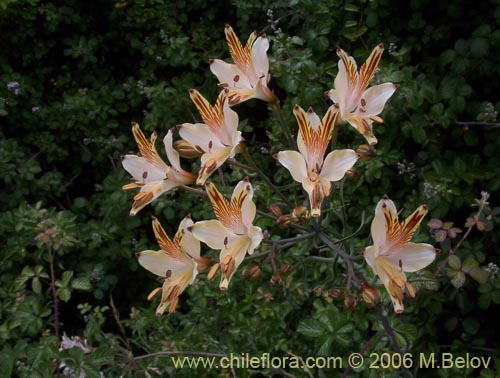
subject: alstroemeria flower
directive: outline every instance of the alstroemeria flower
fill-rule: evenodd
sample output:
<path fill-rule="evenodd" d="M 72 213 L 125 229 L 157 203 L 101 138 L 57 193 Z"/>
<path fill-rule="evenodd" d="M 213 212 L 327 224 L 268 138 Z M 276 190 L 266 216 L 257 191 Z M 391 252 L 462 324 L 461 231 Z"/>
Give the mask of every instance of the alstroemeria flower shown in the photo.
<path fill-rule="evenodd" d="M 258 37 L 256 32 L 251 33 L 244 48 L 230 25 L 225 25 L 225 33 L 231 56 L 235 64 L 230 64 L 218 59 L 212 59 L 210 62 L 210 69 L 217 77 L 219 81 L 219 86 L 229 89 L 229 101 L 230 105 L 237 104 L 252 98 L 257 98 L 270 103 L 275 103 L 279 100 L 267 86 L 270 79 L 267 51 L 269 47 L 269 41 L 265 35 Z"/>
<path fill-rule="evenodd" d="M 293 112 L 299 125 L 299 133 L 297 139 L 298 151 L 281 151 L 275 156 L 280 163 L 289 170 L 294 180 L 300 183 L 308 194 L 311 208 L 311 215 L 315 217 L 320 216 L 322 200 L 330 195 L 331 182 L 341 180 L 349 169 L 354 165 L 358 158 L 357 152 L 350 149 L 336 150 L 331 152 L 324 158 L 325 152 L 332 135 L 338 114 L 338 110 L 335 105 L 330 107 L 321 121 L 318 115 L 310 108 L 306 113 L 299 105 L 295 105 Z"/>
<path fill-rule="evenodd" d="M 191 227 L 191 231 L 195 237 L 213 249 L 220 250 L 220 263 L 213 266 L 208 276 L 210 280 L 217 270 L 221 268 L 221 280 L 219 286 L 221 290 L 226 290 L 234 273 L 242 262 L 247 253 L 251 255 L 260 244 L 263 238 L 262 229 L 252 224 L 256 214 L 256 207 L 253 201 L 253 188 L 246 177 L 235 186 L 230 202 L 223 196 L 212 183 L 206 182 L 205 188 L 217 219 L 197 222 Z"/>
<path fill-rule="evenodd" d="M 374 49 L 367 60 L 362 66 L 359 73 L 354 58 L 341 49 L 337 48 L 337 55 L 341 58 L 338 64 L 339 70 L 334 82 L 335 88 L 326 93 L 334 103 L 338 104 L 340 111 L 340 116 L 342 120 L 349 123 L 361 133 L 370 144 L 376 144 L 377 140 L 372 131 L 372 125 L 373 121 L 381 123 L 383 122 L 382 118 L 378 116 L 382 111 L 386 102 L 392 95 L 398 87 L 398 84 L 386 83 L 367 88 L 374 75 L 381 57 L 384 49 L 382 44 L 378 44 Z"/>
<path fill-rule="evenodd" d="M 374 218 L 371 225 L 371 233 L 374 245 L 367 247 L 364 252 L 364 257 L 367 263 L 380 278 L 392 299 L 394 310 L 398 313 L 403 312 L 403 292 L 405 288 L 411 297 L 416 296 L 411 284 L 407 282 L 405 272 L 413 272 L 423 269 L 434 261 L 436 254 L 436 250 L 432 245 L 423 243 L 414 243 L 410 241 L 428 210 L 426 205 L 422 205 L 401 223 L 399 223 L 397 210 L 393 202 L 386 195 L 376 206 Z"/>
<path fill-rule="evenodd" d="M 137 123 L 132 123 L 132 131 L 140 152 L 142 156 L 130 155 L 125 155 L 122 159 L 122 165 L 132 176 L 133 182 L 122 187 L 124 190 L 137 188 L 140 187 L 140 192 L 134 196 L 134 201 L 129 215 L 135 215 L 145 206 L 151 202 L 163 193 L 180 185 L 188 185 L 194 183 L 196 177 L 192 174 L 182 169 L 180 165 L 179 155 L 172 145 L 172 130 L 169 130 L 163 141 L 165 146 L 167 156 L 169 161 L 172 166 L 167 165 L 159 155 L 155 147 L 155 143 L 157 136 L 156 132 L 151 135 L 150 142 L 146 139 Z"/>
<path fill-rule="evenodd" d="M 186 228 L 192 226 L 193 222 L 188 214 L 181 222 L 173 240 L 170 239 L 156 218 L 153 218 L 152 225 L 160 250 L 156 251 L 148 250 L 136 253 L 139 264 L 151 272 L 164 279 L 162 287 L 156 289 L 149 294 L 148 299 L 149 301 L 162 289 L 162 296 L 161 301 L 156 311 L 157 316 L 161 316 L 167 308 L 169 313 L 173 313 L 178 302 L 178 298 L 188 285 L 192 284 L 198 272 L 206 268 L 208 264 L 208 259 L 200 256 L 200 243 Z"/>
<path fill-rule="evenodd" d="M 234 157 L 239 152 L 240 144 L 243 140 L 241 132 L 237 130 L 239 120 L 237 113 L 230 109 L 228 102 L 228 93 L 225 89 L 220 93 L 213 108 L 204 97 L 194 89 L 190 89 L 190 96 L 199 111 L 202 118 L 205 124 L 195 124 L 185 123 L 178 126 L 180 136 L 202 154 L 201 159 L 201 166 L 196 183 L 199 185 L 203 185 L 210 175 L 228 159 Z"/>

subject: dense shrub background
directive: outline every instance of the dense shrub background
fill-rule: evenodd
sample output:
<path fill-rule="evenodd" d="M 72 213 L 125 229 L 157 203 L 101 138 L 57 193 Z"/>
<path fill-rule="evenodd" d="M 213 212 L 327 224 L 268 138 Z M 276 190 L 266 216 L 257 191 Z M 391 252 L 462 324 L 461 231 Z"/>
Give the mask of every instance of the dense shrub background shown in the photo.
<path fill-rule="evenodd" d="M 328 289 L 345 286 L 344 266 L 310 259 L 319 253 L 312 244 L 300 244 L 281 253 L 275 262 L 291 264 L 282 285 L 271 285 L 272 268 L 267 255 L 248 262 L 262 262 L 263 276 L 256 282 L 244 280 L 238 272 L 228 292 L 220 293 L 216 282 L 207 282 L 204 276 L 182 296 L 177 313 L 157 319 L 145 296 L 155 287 L 154 277 L 137 265 L 134 252 L 157 248 L 150 227 L 150 215 L 156 215 L 171 235 L 188 211 L 197 220 L 213 218 L 209 203 L 193 194 L 174 192 L 165 195 L 134 217 L 128 216 L 132 194 L 120 189 L 130 179 L 120 165 L 120 155 L 138 152 L 130 131 L 131 120 L 139 123 L 147 134 L 157 129 L 161 137 L 178 123 L 198 121 L 198 114 L 188 95 L 189 88 L 196 88 L 213 102 L 217 93 L 216 80 L 209 70 L 209 58 L 229 58 L 223 27 L 229 22 L 244 42 L 252 30 L 267 34 L 271 41 L 270 56 L 271 87 L 280 98 L 284 116 L 293 132 L 297 129 L 291 110 L 296 102 L 323 115 L 329 104 L 323 93 L 332 87 L 337 70 L 336 47 L 341 47 L 362 62 L 376 44 L 383 42 L 386 48 L 375 82 L 397 81 L 401 86 L 385 108 L 383 125 L 376 125 L 378 157 L 357 165 L 358 175 L 342 183 L 346 210 L 332 211 L 329 227 L 340 236 L 353 233 L 364 220 L 364 227 L 349 243 L 352 252 L 359 253 L 369 242 L 369 224 L 375 204 L 386 192 L 407 214 L 423 202 L 429 205 L 431 217 L 448 221 L 465 231 L 465 220 L 476 210 L 470 206 L 483 190 L 491 193 L 491 210 L 484 212 L 485 231 L 474 229 L 458 252 L 459 266 L 447 267 L 438 281 L 430 278 L 457 240 L 434 242 L 443 252 L 423 279 L 425 287 L 401 317 L 389 318 L 403 349 L 413 354 L 451 351 L 498 358 L 500 286 L 499 276 L 490 273 L 488 283 L 477 283 L 469 273 L 456 278 L 462 261 L 473 261 L 485 271 L 490 263 L 500 265 L 498 249 L 500 136 L 498 84 L 500 75 L 500 2 L 492 1 L 281 1 L 74 1 L 0 0 L 0 178 L 3 187 L 0 199 L 0 341 L 0 369 L 5 376 L 46 377 L 55 375 L 55 358 L 89 376 L 157 376 L 232 376 L 233 371 L 174 370 L 170 360 L 161 357 L 133 358 L 160 351 L 231 353 L 312 356 L 345 356 L 368 346 L 368 351 L 391 351 L 379 314 L 360 303 L 352 311 L 327 296 Z M 276 118 L 263 102 L 251 101 L 236 107 L 251 155 L 278 185 L 289 185 L 291 177 L 269 156 L 284 147 Z M 49 279 L 50 256 L 54 256 L 59 301 L 59 332 L 83 337 L 94 348 L 88 355 L 76 348 L 57 352 L 53 327 L 55 319 Z M 414 376 L 496 376 L 495 370 L 410 370 Z M 270 203 L 283 204 L 256 178 L 254 183 L 258 208 L 265 210 Z M 346 126 L 338 135 L 339 145 L 357 147 L 364 139 Z M 274 236 L 292 237 L 296 231 L 282 230 L 263 217 L 256 223 Z M 331 376 L 331 371 L 291 369 L 288 376 Z M 286 374 L 277 370 L 236 370 L 237 376 Z M 232 185 L 248 172 L 227 166 L 226 179 Z M 396 371 L 371 371 L 365 368 L 357 372 L 364 376 L 398 376 Z M 424 226 L 417 239 L 431 241 L 433 233 Z M 49 229 L 56 233 L 48 243 L 36 236 Z M 302 204 L 298 188 L 288 191 L 292 202 Z M 331 197 L 334 205 L 341 205 L 338 189 Z"/>

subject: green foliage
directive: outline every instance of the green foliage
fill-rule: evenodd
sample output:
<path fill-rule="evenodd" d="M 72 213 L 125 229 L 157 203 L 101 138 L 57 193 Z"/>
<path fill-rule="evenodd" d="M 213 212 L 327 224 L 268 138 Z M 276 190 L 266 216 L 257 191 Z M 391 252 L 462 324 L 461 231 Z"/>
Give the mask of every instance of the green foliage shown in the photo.
<path fill-rule="evenodd" d="M 500 307 L 499 252 L 500 194 L 500 136 L 498 88 L 500 45 L 500 4 L 496 1 L 461 3 L 415 0 L 405 3 L 392 0 L 374 1 L 283 0 L 273 1 L 73 1 L 4 0 L 0 2 L 0 182 L 3 189 L 0 198 L 0 371 L 7 377 L 49 377 L 64 373 L 88 376 L 233 376 L 231 370 L 175 369 L 167 353 L 191 351 L 223 355 L 249 353 L 254 356 L 339 356 L 346 360 L 350 353 L 393 352 L 394 339 L 405 353 L 449 352 L 494 358 L 498 370 L 498 325 L 494 315 Z M 292 110 L 295 103 L 323 115 L 330 104 L 323 93 L 333 87 L 338 70 L 336 48 L 347 50 L 361 65 L 375 45 L 382 42 L 386 49 L 372 84 L 395 82 L 400 86 L 381 115 L 385 123 L 373 125 L 378 140 L 377 157 L 358 162 L 354 174 L 333 185 L 320 227 L 346 254 L 357 257 L 368 244 L 374 205 L 387 193 L 407 215 L 421 203 L 428 204 L 430 218 L 450 220 L 420 231 L 415 242 L 433 242 L 441 251 L 431 266 L 408 277 L 417 294 L 398 317 L 388 316 L 389 299 L 385 291 L 376 310 L 365 307 L 360 291 L 347 292 L 345 261 L 318 239 L 301 240 L 271 253 L 267 243 L 239 268 L 226 293 L 204 275 L 185 291 L 175 314 L 157 318 L 153 312 L 159 301 L 146 302 L 147 294 L 158 285 L 150 274 L 138 266 L 134 252 L 157 248 L 150 226 L 150 215 L 157 216 L 170 236 L 188 212 L 196 221 L 214 218 L 209 202 L 193 193 L 171 190 L 134 217 L 128 215 L 134 194 L 119 189 L 130 180 L 120 163 L 121 155 L 138 153 L 129 124 L 136 120 L 148 136 L 156 129 L 161 140 L 169 128 L 185 122 L 201 121 L 188 93 L 195 87 L 213 104 L 217 95 L 217 81 L 208 68 L 210 58 L 229 59 L 223 30 L 228 22 L 244 42 L 253 29 L 269 36 L 270 86 L 280 100 L 283 119 L 295 136 L 298 129 Z M 286 197 L 282 198 L 254 172 L 244 166 L 224 165 L 225 195 L 244 175 L 250 176 L 259 213 L 255 222 L 275 240 L 297 237 L 303 225 L 280 229 L 266 208 L 278 204 L 287 215 L 293 211 L 287 203 L 307 206 L 307 196 L 272 156 L 287 145 L 278 118 L 264 103 L 254 100 L 235 106 L 251 159 Z M 237 369 L 236 376 L 327 376 L 344 373 L 345 369 L 293 368 Z M 414 365 L 407 376 L 495 376 L 489 369 L 419 370 Z M 355 148 L 366 141 L 349 125 L 340 128 L 335 137 L 336 148 Z M 79 347 L 59 348 L 63 334 L 86 340 L 89 352 Z M 398 376 L 394 369 L 371 370 L 365 367 L 355 371 L 365 377 Z M 353 263 L 355 270 L 365 272 L 370 284 L 385 290 L 360 258 Z M 254 282 L 240 272 L 257 262 L 262 275 Z M 488 206 L 476 202 L 482 191 L 491 193 Z M 196 172 L 200 162 L 182 160 L 183 167 Z M 217 260 L 217 253 L 204 248 L 201 253 Z M 223 182 L 214 174 L 213 180 L 219 188 Z M 157 149 L 164 156 L 163 144 L 158 141 Z M 395 336 L 388 336 L 386 320 Z M 235 160 L 248 164 L 240 154 Z"/>

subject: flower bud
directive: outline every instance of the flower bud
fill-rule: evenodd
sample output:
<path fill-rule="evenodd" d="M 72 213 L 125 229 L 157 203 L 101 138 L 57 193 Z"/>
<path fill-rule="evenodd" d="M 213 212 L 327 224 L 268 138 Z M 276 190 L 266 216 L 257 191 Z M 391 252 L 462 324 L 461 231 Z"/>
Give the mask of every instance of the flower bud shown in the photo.
<path fill-rule="evenodd" d="M 354 177 L 358 175 L 358 171 L 356 167 L 352 167 L 351 169 L 347 170 L 345 174 L 347 178 L 348 177 Z"/>
<path fill-rule="evenodd" d="M 201 156 L 202 152 L 197 150 L 186 141 L 184 140 L 178 140 L 173 143 L 173 146 L 182 158 L 196 158 Z"/>
<path fill-rule="evenodd" d="M 283 274 L 287 273 L 290 269 L 290 264 L 289 264 L 285 262 L 286 263 L 281 264 L 280 269 L 279 267 L 279 271 L 282 275 Z"/>
<path fill-rule="evenodd" d="M 297 206 L 299 207 L 294 208 L 292 214 L 293 217 L 300 223 L 306 223 L 308 222 L 310 218 L 310 214 L 308 210 L 305 206 Z"/>
<path fill-rule="evenodd" d="M 257 263 L 248 265 L 243 269 L 242 274 L 243 278 L 250 281 L 255 281 L 259 279 L 261 277 L 262 273 L 262 269 L 260 264 Z"/>
<path fill-rule="evenodd" d="M 363 144 L 362 144 L 355 150 L 356 152 L 359 156 L 359 160 L 362 161 L 366 161 L 374 159 L 377 155 L 377 151 L 373 145 Z"/>
<path fill-rule="evenodd" d="M 292 221 L 292 216 L 290 215 L 282 215 L 276 220 L 276 224 L 281 228 L 288 228 L 290 225 Z"/>
<path fill-rule="evenodd" d="M 277 272 L 276 274 L 275 272 L 270 280 L 271 285 L 275 286 L 280 285 L 284 282 L 283 281 L 280 274 Z"/>
<path fill-rule="evenodd" d="M 351 310 L 355 308 L 357 304 L 357 300 L 356 296 L 350 293 L 346 293 L 345 296 L 344 301 L 344 305 L 346 308 Z"/>
<path fill-rule="evenodd" d="M 376 306 L 379 302 L 380 304 L 381 294 L 379 290 L 369 285 L 366 282 L 361 285 L 362 299 L 365 305 L 370 308 Z"/>
<path fill-rule="evenodd" d="M 333 299 L 340 299 L 342 297 L 342 293 L 339 289 L 333 288 L 332 288 L 328 290 L 328 297 L 332 298 Z"/>
<path fill-rule="evenodd" d="M 271 204 L 269 207 L 269 211 L 276 217 L 278 218 L 282 216 L 283 214 L 281 208 L 277 205 Z"/>

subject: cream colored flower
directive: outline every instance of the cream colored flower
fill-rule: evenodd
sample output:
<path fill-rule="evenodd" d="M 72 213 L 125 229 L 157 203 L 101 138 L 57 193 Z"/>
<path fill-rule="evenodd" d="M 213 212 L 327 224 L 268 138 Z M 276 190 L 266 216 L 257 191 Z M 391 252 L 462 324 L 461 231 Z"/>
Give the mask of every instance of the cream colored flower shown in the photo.
<path fill-rule="evenodd" d="M 161 301 L 156 311 L 157 316 L 161 316 L 167 308 L 169 313 L 174 312 L 179 296 L 185 289 L 189 285 L 193 283 L 198 273 L 207 267 L 209 260 L 200 256 L 200 242 L 189 232 L 186 229 L 194 224 L 188 215 L 180 224 L 177 232 L 172 241 L 168 236 L 156 218 L 153 218 L 152 225 L 160 250 L 156 251 L 148 250 L 140 252 L 136 254 L 139 264 L 156 275 L 163 278 L 163 286 L 154 290 L 148 297 L 149 301 L 162 289 L 162 296 Z"/>
<path fill-rule="evenodd" d="M 220 93 L 213 108 L 208 102 L 198 91 L 191 89 L 190 94 L 192 100 L 198 109 L 203 120 L 204 124 L 199 123 L 195 124 L 185 123 L 178 126 L 180 136 L 192 146 L 193 148 L 201 153 L 201 166 L 196 183 L 199 185 L 203 185 L 210 175 L 228 159 L 234 157 L 239 151 L 243 138 L 240 131 L 237 131 L 238 123 L 238 117 L 237 113 L 230 109 L 228 102 L 228 91 L 225 90 Z"/>
<path fill-rule="evenodd" d="M 188 185 L 194 183 L 195 179 L 194 175 L 182 169 L 180 165 L 179 155 L 172 145 L 172 130 L 169 130 L 164 139 L 164 143 L 168 159 L 172 166 L 167 165 L 159 155 L 155 147 L 155 142 L 158 134 L 153 133 L 149 142 L 145 137 L 137 123 L 132 123 L 132 131 L 140 152 L 142 156 L 130 155 L 125 155 L 122 160 L 122 165 L 132 176 L 133 182 L 122 187 L 123 190 L 140 188 L 140 192 L 134 196 L 134 201 L 129 215 L 135 215 L 144 207 L 163 193 L 176 187 L 182 185 Z"/>
<path fill-rule="evenodd" d="M 213 266 L 208 276 L 210 280 L 220 266 L 221 272 L 220 290 L 226 290 L 234 273 L 242 262 L 247 253 L 251 255 L 260 244 L 263 238 L 262 230 L 252 224 L 256 214 L 256 207 L 253 201 L 253 188 L 246 177 L 235 186 L 230 202 L 225 198 L 212 183 L 207 182 L 205 186 L 217 220 L 212 220 L 196 222 L 190 229 L 195 237 L 213 249 L 220 250 L 220 263 Z"/>
<path fill-rule="evenodd" d="M 399 223 L 397 210 L 393 202 L 385 195 L 377 205 L 371 227 L 371 233 L 374 245 L 367 247 L 364 252 L 364 257 L 367 263 L 380 278 L 392 299 L 394 309 L 398 314 L 404 311 L 403 298 L 403 292 L 405 288 L 411 297 L 416 296 L 411 284 L 407 282 L 405 272 L 415 272 L 426 267 L 434 261 L 436 254 L 436 250 L 432 245 L 423 243 L 414 243 L 410 241 L 428 210 L 423 204 L 401 223 Z"/>
<path fill-rule="evenodd" d="M 269 63 L 267 55 L 269 44 L 268 38 L 264 35 L 257 38 L 256 32 L 251 33 L 245 46 L 243 46 L 230 25 L 225 25 L 225 35 L 234 64 L 230 64 L 218 59 L 210 60 L 210 69 L 217 77 L 219 81 L 219 86 L 229 89 L 229 104 L 232 105 L 243 102 L 252 98 L 257 98 L 270 103 L 275 103 L 279 100 L 267 86 L 270 79 L 269 68 Z"/>
<path fill-rule="evenodd" d="M 349 123 L 361 133 L 370 144 L 376 144 L 377 140 L 372 131 L 372 123 L 375 122 L 383 123 L 382 118 L 378 116 L 382 111 L 386 102 L 392 95 L 399 86 L 392 83 L 386 83 L 367 88 L 374 75 L 382 55 L 384 49 L 382 44 L 378 44 L 374 49 L 369 57 L 358 72 L 356 63 L 354 58 L 341 49 L 337 49 L 337 54 L 340 58 L 338 65 L 339 71 L 335 79 L 335 89 L 332 89 L 326 93 L 334 103 L 338 104 L 340 111 L 340 116 L 342 120 Z"/>
<path fill-rule="evenodd" d="M 294 180 L 302 184 L 304 190 L 308 193 L 312 217 L 320 217 L 322 200 L 330 195 L 331 182 L 341 180 L 349 169 L 354 165 L 358 158 L 357 153 L 353 150 L 347 149 L 331 151 L 324 159 L 325 152 L 333 132 L 338 114 L 338 110 L 335 105 L 330 107 L 321 121 L 311 108 L 306 112 L 296 104 L 293 111 L 299 125 L 299 133 L 297 139 L 298 151 L 281 151 L 275 156 L 280 163 L 289 170 Z"/>

